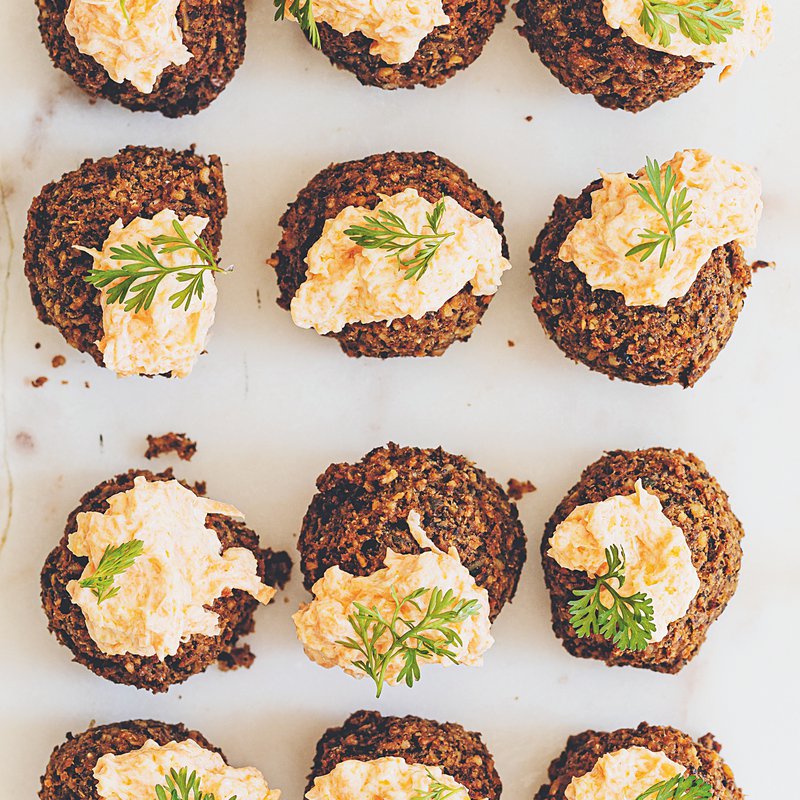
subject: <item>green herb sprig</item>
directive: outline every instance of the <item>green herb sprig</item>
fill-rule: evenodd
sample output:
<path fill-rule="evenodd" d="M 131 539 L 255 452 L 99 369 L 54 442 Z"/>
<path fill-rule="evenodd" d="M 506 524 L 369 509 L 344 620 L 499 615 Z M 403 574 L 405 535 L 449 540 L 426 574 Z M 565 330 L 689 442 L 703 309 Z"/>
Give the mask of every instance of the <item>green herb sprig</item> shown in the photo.
<path fill-rule="evenodd" d="M 169 774 L 165 776 L 164 784 L 155 786 L 156 800 L 217 800 L 212 792 L 203 792 L 200 785 L 200 779 L 193 770 L 190 774 L 186 766 L 179 770 L 171 769 Z M 237 796 L 233 796 L 228 800 L 237 800 Z"/>
<path fill-rule="evenodd" d="M 429 785 L 427 790 L 420 790 L 413 796 L 412 800 L 448 800 L 464 792 L 461 787 L 450 787 L 435 778 L 429 770 L 426 770 L 426 774 L 429 780 Z"/>
<path fill-rule="evenodd" d="M 651 798 L 655 800 L 710 800 L 713 795 L 712 787 L 700 778 L 693 775 L 677 775 L 670 779 L 658 782 L 636 798 L 636 800 L 647 800 Z"/>
<path fill-rule="evenodd" d="M 476 599 L 464 600 L 456 596 L 452 590 L 420 588 L 400 598 L 393 585 L 391 592 L 395 607 L 390 618 L 386 619 L 374 606 L 370 608 L 358 602 L 353 603 L 355 610 L 347 619 L 355 633 L 355 637 L 336 642 L 360 653 L 363 659 L 352 662 L 376 683 L 376 698 L 381 696 L 389 665 L 398 657 L 404 663 L 396 679 L 410 687 L 421 677 L 419 661 L 442 656 L 457 664 L 457 656 L 451 648 L 461 646 L 462 640 L 454 626 L 479 612 L 480 604 Z M 402 608 L 408 604 L 421 613 L 420 598 L 430 593 L 427 607 L 419 622 L 403 617 Z M 391 637 L 389 647 L 382 654 L 377 648 L 384 635 Z"/>
<path fill-rule="evenodd" d="M 116 546 L 107 546 L 93 575 L 78 582 L 81 587 L 90 589 L 97 598 L 98 605 L 104 601 L 117 595 L 121 588 L 113 585 L 115 577 L 123 573 L 132 566 L 135 560 L 143 552 L 143 544 L 141 540 L 134 539 Z"/>
<path fill-rule="evenodd" d="M 693 42 L 701 44 L 723 43 L 732 32 L 743 27 L 744 21 L 739 9 L 734 6 L 731 0 L 692 0 L 683 5 L 659 0 L 644 0 L 643 7 L 639 20 L 644 32 L 662 47 L 668 47 L 677 28 L 665 18 L 676 17 L 680 31 Z"/>
<path fill-rule="evenodd" d="M 128 9 L 127 10 L 126 0 L 119 0 L 119 4 L 124 16 L 127 23 L 130 24 L 131 21 Z"/>
<path fill-rule="evenodd" d="M 645 592 L 638 592 L 627 597 L 619 593 L 625 582 L 625 557 L 623 548 L 613 545 L 605 550 L 607 570 L 604 574 L 597 576 L 595 586 L 587 590 L 574 590 L 575 600 L 569 602 L 570 622 L 580 639 L 592 634 L 599 634 L 610 640 L 622 650 L 643 650 L 651 639 L 655 628 L 652 600 Z M 601 592 L 604 588 L 611 597 L 611 606 L 605 606 L 601 601 Z"/>
<path fill-rule="evenodd" d="M 365 249 L 382 249 L 395 254 L 400 265 L 406 269 L 403 279 L 421 278 L 427 270 L 432 260 L 442 243 L 455 234 L 451 232 L 440 233 L 439 226 L 446 207 L 443 197 L 426 216 L 429 233 L 412 233 L 399 215 L 380 209 L 375 217 L 365 216 L 364 224 L 348 228 L 345 233 L 354 243 Z M 407 260 L 403 255 L 415 248 L 414 252 Z"/>
<path fill-rule="evenodd" d="M 300 0 L 293 0 L 289 6 L 289 13 L 294 16 L 310 43 L 318 50 L 321 46 L 319 31 L 313 13 L 312 0 L 305 0 L 305 3 Z M 277 21 L 285 19 L 286 13 L 287 0 L 274 0 L 274 4 L 276 11 L 274 19 Z"/>
<path fill-rule="evenodd" d="M 124 303 L 125 310 L 137 312 L 150 309 L 161 281 L 169 274 L 177 273 L 177 280 L 183 284 L 183 288 L 169 296 L 173 308 L 183 307 L 187 312 L 194 297 L 202 299 L 204 291 L 203 273 L 208 270 L 215 272 L 225 272 L 230 270 L 219 266 L 212 253 L 202 238 L 192 241 L 178 221 L 172 220 L 176 236 L 160 235 L 152 239 L 152 246 L 141 242 L 134 246 L 128 244 L 111 248 L 111 259 L 120 262 L 120 268 L 105 270 L 93 268 L 83 280 L 101 290 L 118 280 L 108 291 L 107 304 Z M 200 263 L 174 267 L 165 267 L 159 260 L 153 246 L 159 248 L 159 255 L 184 250 L 191 250 L 199 256 Z"/>
<path fill-rule="evenodd" d="M 668 230 L 663 232 L 646 229 L 637 235 L 644 241 L 627 251 L 626 257 L 641 255 L 640 261 L 645 262 L 660 247 L 659 265 L 663 269 L 670 247 L 674 251 L 677 245 L 677 231 L 692 221 L 692 201 L 687 199 L 687 187 L 675 192 L 677 177 L 671 165 L 667 166 L 662 180 L 661 168 L 658 162 L 647 157 L 645 172 L 649 185 L 632 180 L 631 185 L 640 197 L 662 217 Z"/>

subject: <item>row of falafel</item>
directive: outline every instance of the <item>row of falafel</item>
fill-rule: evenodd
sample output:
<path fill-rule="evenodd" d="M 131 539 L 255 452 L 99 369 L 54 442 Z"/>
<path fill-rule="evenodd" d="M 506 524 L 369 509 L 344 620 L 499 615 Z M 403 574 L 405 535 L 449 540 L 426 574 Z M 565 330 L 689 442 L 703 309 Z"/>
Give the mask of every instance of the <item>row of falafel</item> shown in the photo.
<path fill-rule="evenodd" d="M 560 197 L 530 253 L 536 292 L 532 305 L 546 333 L 568 357 L 610 377 L 652 385 L 696 383 L 729 340 L 755 271 L 765 262 L 748 263 L 742 248 L 754 244 L 762 207 L 760 182 L 753 169 L 699 150 L 683 150 L 663 165 L 651 160 L 635 174 L 605 173 L 575 198 Z M 452 162 L 431 152 L 390 152 L 329 166 L 311 180 L 281 217 L 282 238 L 269 263 L 277 275 L 280 306 L 290 312 L 296 325 L 336 339 L 347 356 L 441 356 L 453 342 L 469 340 L 510 267 L 501 205 Z M 41 321 L 56 326 L 69 344 L 121 375 L 188 375 L 205 346 L 214 315 L 218 280 L 226 279 L 217 257 L 227 202 L 220 157 L 203 158 L 193 152 L 129 146 L 113 157 L 91 160 L 44 187 L 29 209 L 24 258 L 33 302 Z"/>
<path fill-rule="evenodd" d="M 514 7 L 522 23 L 519 30 L 546 67 L 572 92 L 593 95 L 602 106 L 639 111 L 658 101 L 674 98 L 694 87 L 714 64 L 723 67 L 723 76 L 766 46 L 771 36 L 771 10 L 763 0 L 696 0 L 692 4 L 621 0 L 519 0 Z M 211 5 L 198 0 L 37 0 L 40 33 L 53 62 L 92 97 L 103 97 L 134 110 L 157 110 L 172 118 L 197 112 L 210 104 L 226 86 L 244 59 L 246 32 L 245 0 L 220 0 Z M 476 60 L 506 10 L 505 0 L 425 0 L 421 2 L 376 4 L 361 0 L 344 3 L 333 0 L 276 0 L 276 18 L 295 17 L 311 43 L 337 66 L 354 74 L 361 83 L 388 89 L 438 86 Z"/>

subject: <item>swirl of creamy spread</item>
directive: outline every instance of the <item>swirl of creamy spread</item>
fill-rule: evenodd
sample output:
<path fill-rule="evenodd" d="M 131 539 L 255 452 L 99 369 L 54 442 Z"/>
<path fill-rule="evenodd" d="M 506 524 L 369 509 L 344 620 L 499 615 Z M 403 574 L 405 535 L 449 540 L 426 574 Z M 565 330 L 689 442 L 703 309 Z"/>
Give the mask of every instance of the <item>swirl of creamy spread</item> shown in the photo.
<path fill-rule="evenodd" d="M 80 52 L 91 57 L 105 69 L 111 79 L 118 84 L 127 80 L 139 91 L 146 94 L 151 93 L 158 78 L 167 66 L 186 64 L 193 56 L 183 43 L 183 33 L 176 20 L 180 0 L 126 0 L 125 11 L 120 0 L 71 0 L 65 19 L 66 29 L 74 39 Z"/>
<path fill-rule="evenodd" d="M 453 800 L 469 800 L 470 796 L 467 789 L 439 767 L 422 764 L 410 764 L 398 757 L 385 757 L 367 761 L 347 760 L 341 762 L 328 774 L 315 778 L 313 787 L 305 795 L 306 800 L 411 800 L 426 793 L 433 782 L 439 783 L 449 791 L 447 797 Z"/>
<path fill-rule="evenodd" d="M 482 665 L 484 654 L 494 643 L 490 630 L 488 591 L 476 585 L 474 578 L 462 564 L 455 549 L 445 553 L 436 548 L 421 528 L 419 514 L 413 511 L 408 514 L 409 529 L 421 547 L 434 549 L 415 555 L 401 555 L 388 549 L 384 562 L 386 566 L 367 576 L 354 576 L 337 566 L 330 567 L 312 588 L 314 599 L 300 608 L 293 616 L 298 636 L 308 657 L 325 668 L 340 667 L 348 674 L 362 679 L 365 673 L 352 663 L 360 658 L 359 654 L 338 642 L 353 637 L 353 630 L 348 620 L 356 601 L 370 608 L 374 606 L 389 619 L 396 608 L 391 592 L 393 586 L 400 599 L 420 588 L 450 590 L 461 600 L 478 600 L 478 614 L 453 625 L 463 642 L 451 648 L 458 663 L 473 666 Z M 417 622 L 424 617 L 428 595 L 419 598 L 419 609 L 407 603 L 402 609 L 403 617 Z M 402 665 L 402 659 L 395 659 L 387 666 L 386 683 L 395 684 Z M 440 663 L 448 666 L 453 663 L 442 655 L 425 659 L 424 664 Z M 378 652 L 387 652 L 390 640 L 388 633 L 376 644 Z"/>
<path fill-rule="evenodd" d="M 229 547 L 223 553 L 217 533 L 204 525 L 207 514 L 220 514 L 243 519 L 236 507 L 197 496 L 177 481 L 148 481 L 142 476 L 136 476 L 133 488 L 109 497 L 107 512 L 80 512 L 76 518 L 76 530 L 68 536 L 68 548 L 76 556 L 89 558 L 80 580 L 71 580 L 66 587 L 73 602 L 81 608 L 90 636 L 102 652 L 109 655 L 131 654 L 162 659 L 175 654 L 181 644 L 197 634 L 213 637 L 220 634 L 219 615 L 210 609 L 217 598 L 234 589 L 245 591 L 265 605 L 273 598 L 276 589 L 263 584 L 257 573 L 257 562 L 253 552 L 243 547 Z M 80 587 L 80 581 L 94 574 L 107 547 L 115 547 L 135 539 L 143 542 L 143 552 L 125 572 L 113 578 L 118 594 L 100 602 L 89 588 Z"/>
<path fill-rule="evenodd" d="M 669 624 L 685 615 L 700 586 L 700 580 L 692 562 L 691 552 L 682 530 L 670 521 L 663 512 L 660 500 L 644 488 L 641 480 L 637 480 L 632 495 L 615 495 L 601 502 L 578 506 L 558 525 L 549 541 L 550 547 L 547 554 L 565 569 L 584 571 L 592 578 L 607 570 L 605 550 L 613 545 L 623 548 L 626 561 L 624 586 L 620 590 L 621 595 L 630 596 L 642 590 L 650 597 L 653 605 L 655 629 L 651 642 L 658 642 L 667 635 Z M 609 599 L 603 590 L 600 601 L 609 606 Z"/>
<path fill-rule="evenodd" d="M 640 21 L 644 0 L 603 0 L 603 12 L 608 25 L 615 29 L 620 29 L 636 43 L 651 49 L 679 56 L 690 57 L 697 61 L 716 64 L 723 67 L 721 78 L 727 77 L 750 56 L 755 56 L 768 45 L 772 37 L 772 10 L 769 4 L 760 0 L 732 0 L 732 6 L 740 12 L 743 22 L 742 27 L 732 31 L 723 42 L 699 43 L 692 40 L 681 31 L 674 15 L 666 15 L 665 20 L 676 28 L 669 45 L 664 46 L 645 32 Z M 672 0 L 677 5 L 686 5 L 694 0 Z"/>
<path fill-rule="evenodd" d="M 186 287 L 173 272 L 161 280 L 150 308 L 137 311 L 126 311 L 123 303 L 107 303 L 108 292 L 117 281 L 101 290 L 100 300 L 103 311 L 103 338 L 96 343 L 103 355 L 104 365 L 121 376 L 170 374 L 180 378 L 188 376 L 200 354 L 205 348 L 209 331 L 214 321 L 218 288 L 211 270 L 203 270 L 202 277 L 204 288 L 202 298 L 193 296 L 188 312 L 184 306 L 174 308 L 170 296 Z M 150 219 L 137 217 L 124 227 L 121 218 L 112 225 L 100 251 L 76 246 L 93 257 L 95 269 L 104 270 L 120 269 L 120 262 L 113 259 L 112 249 L 124 245 L 136 247 L 140 242 L 152 247 L 152 240 L 160 235 L 175 236 L 173 221 L 178 220 L 191 241 L 197 240 L 208 223 L 208 218 L 190 215 L 180 220 L 172 210 L 165 209 Z M 188 248 L 166 253 L 154 246 L 159 262 L 167 268 L 198 264 L 198 255 Z"/>
<path fill-rule="evenodd" d="M 400 265 L 395 254 L 381 249 L 365 249 L 354 243 L 344 232 L 352 226 L 363 225 L 365 216 L 372 216 L 382 210 L 398 215 L 412 232 L 427 230 L 427 216 L 435 206 L 419 195 L 416 189 L 407 189 L 390 197 L 384 195 L 374 210 L 349 206 L 332 219 L 326 220 L 321 237 L 309 250 L 305 260 L 308 267 L 305 282 L 301 285 L 291 303 L 291 313 L 296 326 L 314 328 L 320 333 L 339 332 L 346 324 L 388 321 L 407 316 L 418 320 L 427 313 L 438 310 L 469 283 L 475 296 L 495 294 L 500 284 L 502 273 L 512 265 L 502 256 L 502 238 L 489 218 L 480 218 L 466 210 L 450 197 L 444 197 L 445 209 L 439 227 L 439 231 L 454 233 L 442 242 L 424 275 L 419 279 L 404 280 L 405 270 Z"/>
<path fill-rule="evenodd" d="M 751 168 L 713 156 L 702 150 L 683 150 L 661 166 L 662 177 L 670 165 L 676 176 L 675 194 L 686 188 L 686 199 L 691 201 L 691 222 L 677 230 L 677 247 L 669 249 L 665 264 L 661 268 L 658 252 L 643 262 L 640 255 L 625 255 L 643 240 L 638 235 L 647 229 L 661 233 L 667 230 L 663 219 L 633 188 L 630 177 L 624 173 L 603 174 L 603 187 L 592 193 L 592 216 L 579 220 L 561 245 L 558 256 L 561 260 L 574 263 L 592 288 L 616 291 L 622 294 L 627 305 L 665 307 L 671 299 L 686 295 L 715 248 L 736 240 L 744 247 L 754 244 L 763 207 L 760 180 Z M 637 174 L 636 181 L 653 193 L 643 168 Z"/>
<path fill-rule="evenodd" d="M 153 740 L 148 739 L 141 748 L 119 755 L 111 753 L 104 754 L 97 761 L 93 771 L 99 797 L 103 800 L 146 800 L 156 797 L 155 787 L 163 784 L 172 769 L 179 771 L 185 767 L 189 773 L 195 772 L 200 781 L 200 788 L 204 794 L 209 793 L 219 800 L 235 797 L 239 800 L 279 800 L 281 792 L 277 790 L 270 790 L 262 774 L 255 767 L 234 768 L 227 765 L 221 755 L 203 748 L 192 739 L 160 745 Z"/>
<path fill-rule="evenodd" d="M 385 64 L 406 63 L 414 57 L 422 40 L 437 27 L 449 25 L 451 19 L 444 13 L 442 0 L 313 0 L 312 6 L 315 21 L 327 24 L 345 37 L 357 31 L 372 41 L 369 54 L 379 56 Z"/>
<path fill-rule="evenodd" d="M 662 751 L 652 751 L 643 747 L 636 746 L 607 753 L 599 759 L 591 771 L 579 777 L 573 778 L 565 791 L 566 800 L 634 800 L 657 783 L 671 779 L 677 775 L 683 775 L 686 771 L 685 767 L 671 760 Z"/>

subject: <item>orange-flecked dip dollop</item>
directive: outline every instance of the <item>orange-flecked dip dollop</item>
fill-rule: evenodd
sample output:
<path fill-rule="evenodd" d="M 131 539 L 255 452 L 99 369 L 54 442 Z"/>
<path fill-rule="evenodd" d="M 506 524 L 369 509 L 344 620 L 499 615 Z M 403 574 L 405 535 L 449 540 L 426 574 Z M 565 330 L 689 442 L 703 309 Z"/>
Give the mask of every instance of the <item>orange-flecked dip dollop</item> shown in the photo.
<path fill-rule="evenodd" d="M 353 664 L 361 655 L 339 643 L 355 635 L 347 617 L 355 612 L 354 603 L 358 602 L 369 608 L 375 607 L 389 620 L 395 609 L 392 588 L 400 599 L 421 588 L 452 590 L 456 599 L 478 601 L 478 613 L 454 624 L 462 643 L 451 648 L 459 664 L 478 666 L 483 663 L 483 654 L 494 644 L 490 629 L 488 592 L 476 584 L 474 579 L 462 564 L 456 551 L 452 547 L 448 554 L 436 549 L 413 555 L 402 555 L 387 549 L 385 567 L 367 576 L 354 576 L 337 566 L 330 567 L 312 588 L 315 600 L 302 606 L 293 617 L 299 638 L 308 657 L 325 668 L 339 667 L 352 676 L 363 678 L 365 673 Z M 417 600 L 418 608 L 409 602 L 402 606 L 401 612 L 404 617 L 415 622 L 423 618 L 430 594 L 426 593 Z M 419 513 L 412 511 L 409 515 L 409 528 L 422 548 L 434 546 L 426 535 L 418 536 L 421 530 Z M 385 683 L 395 684 L 402 665 L 402 659 L 395 659 L 388 664 Z M 377 643 L 378 652 L 387 652 L 391 641 L 387 632 Z M 451 661 L 443 656 L 435 656 L 422 663 L 452 665 Z"/>
<path fill-rule="evenodd" d="M 205 749 L 191 739 L 179 742 L 173 741 L 163 746 L 149 739 L 141 748 L 120 754 L 106 753 L 98 759 L 93 771 L 99 797 L 103 800 L 156 800 L 155 786 L 163 785 L 171 770 L 179 771 L 186 768 L 188 774 L 195 773 L 199 780 L 203 798 L 209 795 L 222 800 L 235 797 L 239 800 L 280 800 L 280 790 L 270 790 L 262 774 L 255 767 L 235 768 L 228 766 L 219 754 Z"/>
<path fill-rule="evenodd" d="M 619 750 L 603 755 L 597 762 L 591 771 L 579 777 L 573 778 L 565 791 L 566 800 L 634 800 L 657 783 L 669 780 L 678 775 L 683 775 L 686 771 L 684 767 L 668 758 L 663 752 L 650 750 L 639 746 Z"/>
<path fill-rule="evenodd" d="M 469 283 L 474 295 L 489 295 L 497 292 L 503 272 L 512 266 L 502 255 L 502 238 L 490 219 L 477 217 L 448 196 L 444 198 L 445 209 L 438 228 L 441 233 L 452 233 L 440 246 L 421 278 L 404 279 L 406 270 L 398 261 L 396 255 L 386 250 L 361 248 L 344 232 L 351 227 L 363 225 L 365 217 L 375 217 L 381 209 L 401 217 L 410 232 L 429 232 L 426 215 L 433 211 L 435 205 L 421 197 L 415 189 L 407 189 L 392 196 L 384 196 L 373 211 L 349 206 L 332 219 L 326 220 L 321 238 L 310 248 L 306 257 L 307 276 L 291 303 L 291 312 L 294 323 L 303 328 L 314 328 L 320 333 L 340 332 L 346 324 L 384 322 L 407 316 L 419 319 L 429 312 L 438 310 Z"/>
<path fill-rule="evenodd" d="M 702 150 L 683 150 L 661 166 L 662 179 L 670 165 L 676 176 L 675 194 L 687 188 L 686 199 L 691 202 L 691 221 L 677 230 L 677 246 L 669 249 L 665 264 L 661 268 L 658 251 L 642 262 L 641 254 L 625 255 L 642 241 L 640 234 L 647 229 L 660 233 L 667 231 L 664 219 L 634 190 L 630 177 L 624 173 L 603 173 L 603 187 L 592 193 L 592 215 L 576 223 L 559 250 L 559 259 L 576 264 L 592 288 L 616 291 L 622 294 L 627 305 L 665 307 L 671 299 L 681 297 L 688 292 L 703 266 L 717 247 L 736 240 L 744 247 L 755 244 L 762 207 L 760 179 L 751 168 L 713 156 Z M 653 192 L 644 170 L 639 170 L 635 181 Z"/>
<path fill-rule="evenodd" d="M 440 767 L 421 764 L 410 764 L 398 757 L 384 757 L 367 761 L 347 760 L 341 762 L 328 774 L 315 778 L 313 787 L 304 795 L 309 800 L 411 800 L 422 797 L 430 797 L 431 785 L 445 787 L 440 795 L 448 800 L 469 800 L 470 796 L 466 788 L 444 772 Z"/>
<path fill-rule="evenodd" d="M 101 290 L 100 300 L 103 311 L 103 338 L 96 343 L 102 353 L 105 366 L 122 376 L 168 374 L 181 378 L 189 375 L 199 355 L 205 348 L 209 331 L 214 321 L 217 290 L 215 279 L 210 270 L 204 270 L 202 276 L 204 286 L 202 297 L 194 296 L 187 311 L 183 305 L 174 309 L 171 296 L 185 287 L 174 272 L 166 275 L 160 283 L 149 309 L 125 311 L 124 303 L 107 303 L 108 291 L 116 282 Z M 137 217 L 124 227 L 121 219 L 112 224 L 101 251 L 79 247 L 94 257 L 94 269 L 105 270 L 119 269 L 121 262 L 113 259 L 112 249 L 124 245 L 136 247 L 141 243 L 152 247 L 162 265 L 167 268 L 195 265 L 199 258 L 193 250 L 185 249 L 165 253 L 151 242 L 160 235 L 175 236 L 173 224 L 177 219 L 192 242 L 197 240 L 208 223 L 207 217 L 190 215 L 180 220 L 172 210 L 165 209 L 150 219 Z"/>
<path fill-rule="evenodd" d="M 733 29 L 723 42 L 697 43 L 681 31 L 676 15 L 666 14 L 663 19 L 676 29 L 670 35 L 670 42 L 666 46 L 660 43 L 657 34 L 654 39 L 646 33 L 640 21 L 644 0 L 603 0 L 604 17 L 611 28 L 620 29 L 636 43 L 645 47 L 678 56 L 690 57 L 697 61 L 723 66 L 721 77 L 726 77 L 750 56 L 755 56 L 768 45 L 772 37 L 772 10 L 769 4 L 760 0 L 732 0 L 732 5 L 739 13 L 743 23 L 741 27 Z M 695 0 L 672 0 L 676 5 L 683 6 Z"/>
<path fill-rule="evenodd" d="M 272 599 L 276 591 L 262 582 L 257 573 L 257 561 L 252 551 L 242 547 L 230 547 L 223 552 L 217 533 L 204 525 L 207 514 L 219 514 L 239 518 L 244 517 L 235 507 L 198 496 L 177 481 L 148 481 L 142 476 L 136 476 L 133 488 L 109 497 L 107 511 L 78 513 L 76 530 L 68 537 L 68 548 L 76 556 L 89 558 L 80 580 L 93 576 L 106 549 L 137 539 L 143 543 L 143 551 L 128 569 L 113 579 L 117 594 L 100 602 L 90 588 L 81 587 L 78 580 L 69 581 L 66 588 L 72 599 L 82 610 L 89 634 L 102 652 L 108 655 L 132 654 L 163 659 L 176 653 L 181 644 L 198 634 L 214 637 L 220 634 L 219 616 L 209 607 L 226 592 L 235 589 L 245 591 L 265 605 Z"/>
<path fill-rule="evenodd" d="M 70 0 L 65 19 L 66 28 L 75 41 L 80 52 L 91 57 L 104 68 L 114 82 L 121 83 L 126 80 L 144 94 L 151 93 L 158 78 L 167 66 L 186 64 L 193 56 L 183 43 L 183 34 L 176 18 L 180 0 L 125 0 L 124 4 L 119 0 Z"/>
<path fill-rule="evenodd" d="M 659 641 L 667 635 L 669 624 L 685 615 L 700 586 L 699 578 L 692 562 L 691 552 L 681 529 L 671 523 L 663 512 L 660 500 L 645 489 L 639 479 L 632 495 L 614 495 L 601 502 L 577 506 L 556 528 L 547 554 L 565 569 L 584 571 L 592 578 L 608 570 L 604 551 L 613 545 L 623 549 L 625 558 L 625 582 L 619 592 L 626 597 L 641 591 L 650 597 L 653 605 L 655 629 L 651 641 Z M 606 606 L 611 603 L 604 590 L 600 599 Z"/>

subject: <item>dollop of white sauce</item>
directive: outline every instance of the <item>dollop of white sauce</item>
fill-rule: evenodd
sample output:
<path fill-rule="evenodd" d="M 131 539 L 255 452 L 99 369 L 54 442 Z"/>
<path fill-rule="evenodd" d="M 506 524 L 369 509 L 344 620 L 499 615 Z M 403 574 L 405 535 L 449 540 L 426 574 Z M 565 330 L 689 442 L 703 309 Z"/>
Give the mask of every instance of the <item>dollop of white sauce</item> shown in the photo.
<path fill-rule="evenodd" d="M 638 479 L 633 494 L 613 496 L 601 502 L 579 505 L 555 528 L 547 554 L 565 569 L 585 572 L 593 578 L 607 571 L 605 550 L 613 545 L 623 549 L 626 561 L 624 585 L 619 590 L 624 597 L 643 591 L 652 599 L 655 629 L 650 642 L 658 642 L 667 635 L 669 624 L 685 615 L 700 586 L 700 580 L 692 562 L 691 552 L 682 530 L 671 522 L 663 512 L 659 498 L 647 491 Z M 601 602 L 610 606 L 610 599 L 605 591 L 601 593 Z"/>
<path fill-rule="evenodd" d="M 438 310 L 469 283 L 475 296 L 495 294 L 500 285 L 502 273 L 512 267 L 502 255 L 502 238 L 489 218 L 480 218 L 466 210 L 450 197 L 444 197 L 445 210 L 438 228 L 441 233 L 454 233 L 443 241 L 424 274 L 419 278 L 404 279 L 405 269 L 398 261 L 396 255 L 386 250 L 362 248 L 344 233 L 349 227 L 363 225 L 365 217 L 374 217 L 382 210 L 398 215 L 411 232 L 429 232 L 426 216 L 435 206 L 419 195 L 416 189 L 407 189 L 392 196 L 384 196 L 374 210 L 351 206 L 344 209 L 334 218 L 326 221 L 320 239 L 310 248 L 305 260 L 308 266 L 305 282 L 301 285 L 291 303 L 291 314 L 296 325 L 323 333 L 338 332 L 347 324 L 356 323 L 386 322 L 408 316 L 418 320 L 427 313 Z"/>
<path fill-rule="evenodd" d="M 217 599 L 233 589 L 245 591 L 265 605 L 273 598 L 276 589 L 263 584 L 257 573 L 257 562 L 253 552 L 243 547 L 230 547 L 223 552 L 217 533 L 204 525 L 207 514 L 220 514 L 243 519 L 236 507 L 197 496 L 177 481 L 148 481 L 142 476 L 136 476 L 133 488 L 109 497 L 107 512 L 80 512 L 76 519 L 76 530 L 68 536 L 68 548 L 76 556 L 89 558 L 80 580 L 71 580 L 66 587 L 71 598 L 82 610 L 90 636 L 103 653 L 110 655 L 129 653 L 146 657 L 155 656 L 162 660 L 178 651 L 179 646 L 197 634 L 214 637 L 220 634 L 219 615 L 210 608 Z M 135 539 L 143 542 L 143 551 L 128 569 L 113 579 L 119 593 L 99 603 L 91 588 L 80 587 L 80 581 L 94 575 L 105 551 Z"/>
<path fill-rule="evenodd" d="M 643 262 L 640 254 L 625 255 L 642 241 L 640 235 L 645 229 L 665 234 L 667 228 L 663 218 L 636 192 L 627 173 L 603 173 L 603 187 L 592 193 L 592 212 L 590 217 L 579 220 L 561 245 L 558 256 L 561 260 L 574 263 L 592 288 L 616 291 L 623 295 L 627 305 L 665 307 L 671 299 L 685 296 L 715 248 L 736 240 L 744 247 L 755 244 L 762 209 L 761 182 L 752 168 L 713 156 L 702 150 L 683 150 L 661 166 L 662 179 L 670 165 L 677 178 L 673 196 L 686 187 L 686 199 L 691 201 L 691 221 L 677 230 L 675 248 L 670 247 L 663 267 L 660 266 L 660 249 Z M 636 175 L 636 182 L 654 192 L 642 168 Z"/>
<path fill-rule="evenodd" d="M 365 673 L 352 663 L 360 658 L 359 654 L 339 643 L 355 635 L 348 620 L 356 601 L 370 608 L 375 606 L 388 620 L 396 608 L 391 592 L 392 586 L 400 599 L 420 588 L 452 590 L 457 599 L 479 601 L 478 614 L 453 625 L 462 640 L 460 645 L 451 647 L 459 664 L 474 666 L 482 666 L 484 654 L 494 643 L 490 630 L 488 591 L 478 585 L 462 564 L 454 548 L 447 553 L 437 549 L 414 555 L 402 555 L 388 549 L 384 567 L 367 576 L 354 576 L 337 566 L 330 567 L 311 589 L 315 600 L 302 606 L 293 617 L 299 638 L 308 657 L 325 668 L 339 667 L 352 676 L 362 678 Z M 402 607 L 402 614 L 407 620 L 418 621 L 424 616 L 430 592 L 417 599 L 419 609 L 408 603 Z M 409 528 L 422 548 L 433 545 L 426 534 L 419 538 L 420 520 L 418 513 L 409 513 Z M 393 686 L 402 667 L 402 659 L 394 659 L 387 667 L 386 683 Z M 420 661 L 421 665 L 434 664 L 453 665 L 450 660 L 441 655 Z M 378 652 L 386 652 L 390 643 L 388 632 L 377 644 Z"/>
<path fill-rule="evenodd" d="M 80 52 L 91 57 L 104 68 L 114 82 L 121 83 L 127 80 L 142 93 L 149 94 L 163 71 L 168 65 L 185 65 L 193 56 L 183 43 L 183 33 L 176 20 L 180 0 L 126 0 L 127 17 L 120 0 L 71 0 L 65 19 L 66 29 L 74 39 Z"/>
<path fill-rule="evenodd" d="M 279 800 L 281 792 L 277 790 L 270 790 L 262 774 L 255 767 L 235 768 L 228 766 L 219 754 L 203 748 L 191 738 L 178 743 L 173 741 L 163 746 L 152 740 L 147 740 L 141 748 L 118 755 L 109 753 L 101 756 L 97 761 L 93 771 L 99 797 L 103 800 L 156 800 L 155 787 L 163 784 L 172 769 L 179 771 L 185 767 L 190 775 L 194 771 L 200 779 L 200 787 L 203 793 L 211 793 L 218 800 L 227 800 L 235 796 L 239 800 Z"/>

